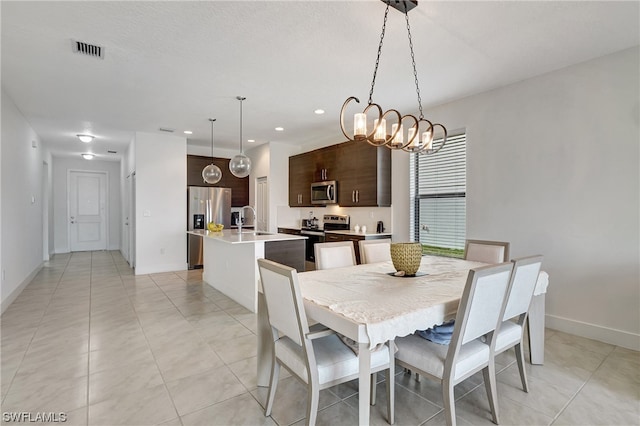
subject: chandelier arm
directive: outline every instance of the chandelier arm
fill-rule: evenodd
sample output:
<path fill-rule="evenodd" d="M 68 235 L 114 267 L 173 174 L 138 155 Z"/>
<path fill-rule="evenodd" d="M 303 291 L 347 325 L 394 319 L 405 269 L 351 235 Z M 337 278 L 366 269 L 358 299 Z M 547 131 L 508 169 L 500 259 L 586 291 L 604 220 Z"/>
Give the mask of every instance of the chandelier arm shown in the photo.
<path fill-rule="evenodd" d="M 378 48 L 377 55 L 371 86 L 369 95 L 368 104 L 372 104 L 372 98 L 374 90 L 375 82 L 378 68 L 381 55 L 382 45 L 383 47 L 383 41 L 385 34 L 387 20 L 389 9 L 389 2 L 387 5 L 385 12 L 383 24 Z"/>
<path fill-rule="evenodd" d="M 406 152 L 411 152 L 404 148 L 406 148 L 412 143 L 415 138 L 417 134 L 419 123 L 418 119 L 413 115 L 409 114 L 405 115 L 401 117 L 401 122 L 408 118 L 414 121 L 414 125 L 410 127 L 416 129 L 416 131 L 413 137 L 409 139 L 406 143 L 404 143 L 401 145 L 396 147 L 392 146 L 389 143 L 387 146 L 392 149 L 396 149 L 396 150 L 400 149 Z"/>
<path fill-rule="evenodd" d="M 429 128 L 432 135 L 433 135 L 434 124 L 430 120 L 422 118 L 423 119 L 417 119 L 415 126 L 416 130 L 414 136 L 411 140 L 406 146 L 402 148 L 405 152 L 414 153 L 430 153 L 425 150 L 424 147 L 412 147 L 411 142 L 416 138 L 418 138 L 418 145 L 420 142 L 420 135 L 419 122 L 425 122 L 429 124 L 428 130 Z"/>
<path fill-rule="evenodd" d="M 350 141 L 354 141 L 356 139 L 351 138 L 347 133 L 344 126 L 344 113 L 347 106 L 352 100 L 354 100 L 358 103 L 360 102 L 358 98 L 353 96 L 352 96 L 348 98 L 347 98 L 342 107 L 340 114 L 340 124 L 342 132 L 346 138 Z"/>
<path fill-rule="evenodd" d="M 422 106 L 420 91 L 419 86 L 416 66 L 411 34 L 409 20 L 408 16 L 408 12 L 405 12 L 405 16 L 406 20 L 408 37 L 411 56 L 413 69 L 414 77 L 416 88 L 418 102 L 419 112 L 420 112 L 419 119 L 420 120 L 424 119 L 424 116 Z"/>

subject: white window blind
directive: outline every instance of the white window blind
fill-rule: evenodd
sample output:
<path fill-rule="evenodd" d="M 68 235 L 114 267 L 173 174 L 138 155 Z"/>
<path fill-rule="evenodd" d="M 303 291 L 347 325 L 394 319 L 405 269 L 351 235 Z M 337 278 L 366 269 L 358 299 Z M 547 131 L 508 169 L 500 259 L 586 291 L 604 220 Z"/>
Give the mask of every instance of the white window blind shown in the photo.
<path fill-rule="evenodd" d="M 415 240 L 425 245 L 447 249 L 464 249 L 466 233 L 466 134 L 462 134 L 449 137 L 446 144 L 438 153 L 430 155 L 420 155 L 412 154 L 410 172 L 412 177 L 410 186 L 412 210 L 411 218 L 412 234 Z"/>

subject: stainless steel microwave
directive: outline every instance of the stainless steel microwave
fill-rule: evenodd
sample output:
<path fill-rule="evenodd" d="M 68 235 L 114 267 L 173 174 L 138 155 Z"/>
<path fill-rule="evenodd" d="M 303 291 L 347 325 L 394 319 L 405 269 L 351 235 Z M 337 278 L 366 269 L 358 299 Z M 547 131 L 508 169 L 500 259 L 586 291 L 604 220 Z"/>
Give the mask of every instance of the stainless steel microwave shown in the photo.
<path fill-rule="evenodd" d="M 316 182 L 311 184 L 311 203 L 321 205 L 333 204 L 337 204 L 337 181 L 324 181 L 322 182 Z"/>

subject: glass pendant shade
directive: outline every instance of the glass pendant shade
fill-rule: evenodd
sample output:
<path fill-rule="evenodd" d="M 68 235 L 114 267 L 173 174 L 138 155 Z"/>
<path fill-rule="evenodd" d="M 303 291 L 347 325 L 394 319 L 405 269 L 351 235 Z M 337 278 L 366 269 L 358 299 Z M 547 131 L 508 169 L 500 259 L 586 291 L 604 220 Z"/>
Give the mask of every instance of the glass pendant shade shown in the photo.
<path fill-rule="evenodd" d="M 231 173 L 235 176 L 239 178 L 243 178 L 249 176 L 251 169 L 251 162 L 250 158 L 243 153 L 239 153 L 230 161 L 229 166 Z"/>
<path fill-rule="evenodd" d="M 401 123 L 399 126 L 399 131 L 398 129 L 398 125 L 399 124 L 396 123 L 392 124 L 392 134 L 396 133 L 396 136 L 392 139 L 391 144 L 392 148 L 400 147 L 404 145 L 403 131 L 403 127 Z"/>
<path fill-rule="evenodd" d="M 386 122 L 385 118 L 380 120 L 376 119 L 374 120 L 374 124 L 375 132 L 373 137 L 375 143 L 381 143 L 385 141 L 386 137 Z"/>
<path fill-rule="evenodd" d="M 367 121 L 366 114 L 362 113 L 355 113 L 354 116 L 354 138 L 357 140 L 361 140 L 366 138 L 366 123 Z"/>
<path fill-rule="evenodd" d="M 215 184 L 219 182 L 222 177 L 222 172 L 220 168 L 212 162 L 212 163 L 203 168 L 202 172 L 202 176 L 205 183 L 211 184 Z M 211 157 L 213 157 L 214 143 L 214 138 L 213 133 L 214 123 L 215 119 L 210 118 L 209 120 L 211 123 Z"/>
<path fill-rule="evenodd" d="M 216 184 L 221 180 L 222 176 L 222 171 L 217 165 L 213 164 L 209 164 L 202 170 L 202 174 L 203 180 L 207 183 L 212 184 Z"/>

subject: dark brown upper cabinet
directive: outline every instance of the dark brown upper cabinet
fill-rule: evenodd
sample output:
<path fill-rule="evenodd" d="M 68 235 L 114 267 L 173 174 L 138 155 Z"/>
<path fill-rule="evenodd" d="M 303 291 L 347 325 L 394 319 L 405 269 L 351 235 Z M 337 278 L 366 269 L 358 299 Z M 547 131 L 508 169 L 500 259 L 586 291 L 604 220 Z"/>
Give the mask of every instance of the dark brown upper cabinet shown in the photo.
<path fill-rule="evenodd" d="M 338 191 L 338 205 L 345 207 L 387 207 L 391 205 L 391 150 L 385 147 L 376 147 L 364 142 L 347 142 L 337 145 Z"/>
<path fill-rule="evenodd" d="M 229 163 L 230 159 L 222 158 L 191 155 L 187 155 L 187 186 L 218 187 L 232 188 L 232 207 L 241 207 L 249 204 L 249 177 L 241 178 L 235 177 L 229 170 Z M 209 184 L 204 181 L 202 177 L 202 169 L 213 162 L 222 170 L 222 177 L 221 181 L 215 184 Z"/>

